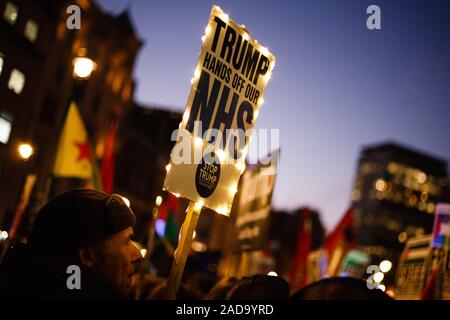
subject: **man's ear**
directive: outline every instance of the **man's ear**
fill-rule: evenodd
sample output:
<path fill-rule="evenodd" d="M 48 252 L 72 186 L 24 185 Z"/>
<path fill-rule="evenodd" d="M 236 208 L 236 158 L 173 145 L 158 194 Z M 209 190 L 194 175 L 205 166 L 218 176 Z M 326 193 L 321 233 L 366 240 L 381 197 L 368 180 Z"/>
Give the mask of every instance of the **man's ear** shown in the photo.
<path fill-rule="evenodd" d="M 94 259 L 92 250 L 88 247 L 84 248 L 82 248 L 78 250 L 78 256 L 83 265 L 87 266 L 87 267 L 91 268 L 93 267 Z"/>

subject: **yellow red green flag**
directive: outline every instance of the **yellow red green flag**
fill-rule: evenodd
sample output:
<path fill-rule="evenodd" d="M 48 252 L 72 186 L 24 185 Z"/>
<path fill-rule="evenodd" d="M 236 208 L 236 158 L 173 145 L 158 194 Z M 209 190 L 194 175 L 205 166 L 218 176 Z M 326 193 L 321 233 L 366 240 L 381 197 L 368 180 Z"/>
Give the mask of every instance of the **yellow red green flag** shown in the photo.
<path fill-rule="evenodd" d="M 58 148 L 53 173 L 55 176 L 64 177 L 76 177 L 88 179 L 91 179 L 93 174 L 92 157 L 86 129 L 84 125 L 75 103 L 73 101 L 69 108 L 63 128 L 59 141 Z"/>

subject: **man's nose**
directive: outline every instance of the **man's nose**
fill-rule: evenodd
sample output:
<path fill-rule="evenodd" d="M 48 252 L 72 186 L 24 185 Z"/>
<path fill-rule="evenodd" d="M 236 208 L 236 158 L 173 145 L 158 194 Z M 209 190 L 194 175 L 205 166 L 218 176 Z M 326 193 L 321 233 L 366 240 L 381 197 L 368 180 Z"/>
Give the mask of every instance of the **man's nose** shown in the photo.
<path fill-rule="evenodd" d="M 135 264 L 142 260 L 143 258 L 140 250 L 139 249 L 138 245 L 133 242 L 131 258 L 131 262 L 134 264 Z"/>

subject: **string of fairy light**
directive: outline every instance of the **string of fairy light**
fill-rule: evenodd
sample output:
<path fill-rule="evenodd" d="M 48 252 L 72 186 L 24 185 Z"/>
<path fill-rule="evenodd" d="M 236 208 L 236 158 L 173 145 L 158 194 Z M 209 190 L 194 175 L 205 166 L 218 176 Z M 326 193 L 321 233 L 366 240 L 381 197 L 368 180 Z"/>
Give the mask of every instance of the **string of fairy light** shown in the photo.
<path fill-rule="evenodd" d="M 264 88 L 270 79 L 275 65 L 275 58 L 270 52 L 267 47 L 262 46 L 257 40 L 253 40 L 248 33 L 245 25 L 234 25 L 240 32 L 244 41 L 247 41 L 260 51 L 259 52 L 268 58 L 269 56 L 271 61 L 268 72 L 262 76 Z M 212 14 L 207 26 L 205 27 L 204 34 L 201 38 L 201 40 L 204 46 L 212 32 L 211 24 L 215 16 L 219 17 L 223 21 L 227 24 L 230 23 L 229 16 L 218 6 L 213 6 Z M 251 135 L 245 145 L 242 151 L 242 156 L 237 160 L 233 161 L 233 164 L 236 170 L 241 174 L 245 171 L 246 167 L 245 160 L 252 139 Z M 254 125 L 259 115 L 260 109 L 265 102 L 262 96 L 257 99 L 257 107 L 253 112 L 252 126 Z M 199 62 L 194 71 L 193 76 L 190 81 L 191 85 L 195 88 L 201 73 L 201 66 Z M 196 151 L 203 150 L 206 142 L 201 138 L 196 136 L 191 138 L 193 139 L 193 145 Z M 182 118 L 182 120 L 179 125 L 179 129 L 184 128 L 189 121 L 190 111 L 190 107 L 188 104 Z M 214 152 L 222 163 L 229 159 L 227 152 L 219 148 L 215 148 Z M 228 215 L 231 209 L 231 204 L 226 204 L 213 209 L 218 213 L 224 215 Z M 237 192 L 238 178 L 228 189 L 231 196 L 234 196 Z M 199 210 L 203 207 L 205 203 L 203 199 L 200 199 L 195 202 L 195 209 Z M 172 168 L 171 162 L 165 166 L 168 174 Z M 180 197 L 180 194 L 172 192 L 173 196 Z"/>

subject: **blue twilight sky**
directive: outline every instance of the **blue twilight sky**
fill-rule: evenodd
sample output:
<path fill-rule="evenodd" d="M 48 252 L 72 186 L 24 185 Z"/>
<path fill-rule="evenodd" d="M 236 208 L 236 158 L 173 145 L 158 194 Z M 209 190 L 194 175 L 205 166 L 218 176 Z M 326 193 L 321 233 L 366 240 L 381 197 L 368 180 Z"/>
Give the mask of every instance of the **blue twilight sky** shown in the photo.
<path fill-rule="evenodd" d="M 294 1 L 233 1 L 183 1 L 97 0 L 105 10 L 117 13 L 129 6 L 138 35 L 146 42 L 139 55 L 135 70 L 135 76 L 138 83 L 136 97 L 139 102 L 182 111 L 187 100 L 191 80 L 201 46 L 201 39 L 213 4 L 218 4 L 237 24 L 245 24 L 251 35 L 273 52 L 277 58 L 276 66 L 265 93 L 265 102 L 258 118 L 257 128 L 280 129 L 281 163 L 273 200 L 275 208 L 293 209 L 300 205 L 308 205 L 319 210 L 328 230 L 332 228 L 348 206 L 359 153 L 363 146 L 393 140 L 445 159 L 450 159 L 450 0 L 391 0 L 387 1 L 373 0 L 334 1 L 322 0 Z M 381 8 L 381 30 L 368 30 L 366 26 L 366 8 L 374 3 Z"/>

